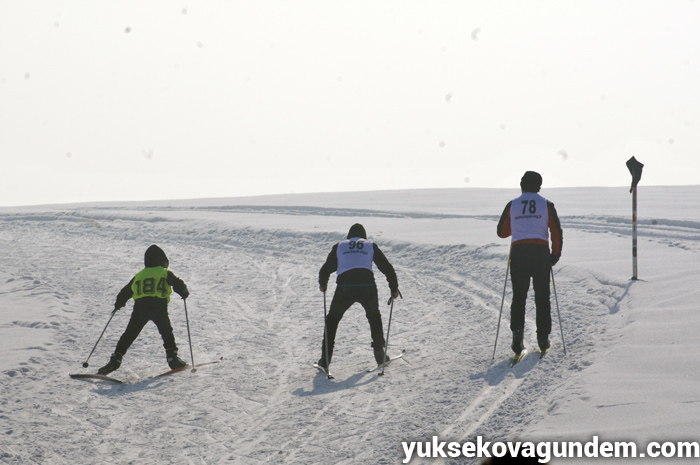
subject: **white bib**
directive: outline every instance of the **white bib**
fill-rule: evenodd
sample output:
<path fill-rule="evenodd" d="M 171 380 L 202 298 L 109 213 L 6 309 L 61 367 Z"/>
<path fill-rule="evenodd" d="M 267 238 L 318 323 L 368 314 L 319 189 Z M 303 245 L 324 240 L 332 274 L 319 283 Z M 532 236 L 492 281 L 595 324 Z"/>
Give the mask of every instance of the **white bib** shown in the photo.
<path fill-rule="evenodd" d="M 372 272 L 372 267 L 374 251 L 373 242 L 369 240 L 360 238 L 351 238 L 351 239 L 340 242 L 337 249 L 338 268 L 336 272 L 338 276 L 351 269 L 360 268 L 368 269 Z"/>
<path fill-rule="evenodd" d="M 540 239 L 549 242 L 549 214 L 546 199 L 538 194 L 526 192 L 519 197 L 512 201 L 510 212 L 512 239 L 513 242 L 528 239 Z"/>

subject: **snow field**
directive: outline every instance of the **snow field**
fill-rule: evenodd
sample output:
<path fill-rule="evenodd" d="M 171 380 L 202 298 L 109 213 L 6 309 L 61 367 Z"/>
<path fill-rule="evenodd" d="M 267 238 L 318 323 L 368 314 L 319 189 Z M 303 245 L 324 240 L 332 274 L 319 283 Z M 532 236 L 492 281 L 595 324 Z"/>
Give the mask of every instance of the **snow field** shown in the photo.
<path fill-rule="evenodd" d="M 589 214 L 587 198 L 570 189 L 551 192 L 564 226 L 564 257 L 554 270 L 568 355 L 564 356 L 553 295 L 552 351 L 541 361 L 534 352 L 510 370 L 509 287 L 508 285 L 495 360 L 492 356 L 507 263 L 508 243 L 495 237 L 496 220 L 512 192 L 476 190 L 481 209 L 464 215 L 452 191 L 430 191 L 422 201 L 404 192 L 409 207 L 400 207 L 401 193 L 350 195 L 362 208 L 343 209 L 344 195 L 289 197 L 300 205 L 278 205 L 283 199 L 251 199 L 251 204 L 177 201 L 168 207 L 160 204 L 39 207 L 0 211 L 0 246 L 5 251 L 0 281 L 0 462 L 9 464 L 154 463 L 362 463 L 395 464 L 404 458 L 401 441 L 424 441 L 435 435 L 462 443 L 479 435 L 499 441 L 521 437 L 589 437 L 594 430 L 646 440 L 655 433 L 639 407 L 655 413 L 654 422 L 672 425 L 672 434 L 688 436 L 697 414 L 696 375 L 688 375 L 685 363 L 654 363 L 667 358 L 650 349 L 643 363 L 635 358 L 635 351 L 657 346 L 678 358 L 694 350 L 693 287 L 700 244 L 700 222 L 672 208 L 654 210 L 654 220 L 640 228 L 640 277 L 650 280 L 631 283 L 631 227 L 616 203 Z M 352 307 L 340 324 L 332 368 L 336 380 L 328 381 L 310 365 L 319 358 L 323 324 L 323 300 L 317 284 L 318 271 L 332 245 L 343 238 L 352 222 L 362 222 L 397 270 L 403 299 L 394 304 L 389 353 L 407 349 L 406 357 L 387 368 L 384 378 L 366 372 L 373 364 L 368 325 L 361 307 Z M 95 370 L 107 361 L 128 320 L 131 304 L 116 314 L 85 371 L 81 366 L 108 320 L 117 292 L 142 267 L 143 253 L 152 242 L 161 245 L 170 258 L 171 270 L 189 286 L 188 312 L 195 363 L 224 358 L 223 363 L 162 378 L 148 378 L 167 369 L 162 342 L 154 325 L 147 325 L 113 375 L 130 383 L 117 385 L 71 380 L 66 373 Z M 174 294 L 169 311 L 182 358 L 190 359 L 183 302 Z M 533 300 L 530 295 L 525 340 L 531 350 L 536 347 Z M 383 274 L 376 272 L 381 303 L 390 295 Z M 630 385 L 642 387 L 638 399 L 630 401 Z M 390 307 L 382 305 L 385 331 Z M 478 463 L 462 460 L 424 463 Z M 334 285 L 326 294 L 330 306 Z"/>

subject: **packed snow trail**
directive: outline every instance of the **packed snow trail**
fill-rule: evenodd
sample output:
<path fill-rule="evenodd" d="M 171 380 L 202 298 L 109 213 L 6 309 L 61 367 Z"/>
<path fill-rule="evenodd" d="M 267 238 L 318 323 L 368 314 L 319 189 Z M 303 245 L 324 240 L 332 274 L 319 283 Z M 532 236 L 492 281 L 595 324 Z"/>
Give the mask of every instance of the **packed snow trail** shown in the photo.
<path fill-rule="evenodd" d="M 510 370 L 508 318 L 503 318 L 496 360 L 491 362 L 508 247 L 502 243 L 436 245 L 393 238 L 392 228 L 432 219 L 382 218 L 374 236 L 397 271 L 403 297 L 395 303 L 390 352 L 410 348 L 404 359 L 394 362 L 382 378 L 366 371 L 373 359 L 365 313 L 357 305 L 347 313 L 339 328 L 332 370 L 336 380 L 329 380 L 309 365 L 319 357 L 323 323 L 322 294 L 318 291 L 317 273 L 332 245 L 343 238 L 345 228 L 355 221 L 364 221 L 373 237 L 372 218 L 306 214 L 304 227 L 266 228 L 270 218 L 285 220 L 283 214 L 214 212 L 194 208 L 175 210 L 102 208 L 0 215 L 5 272 L 0 283 L 3 331 L 20 330 L 28 335 L 19 352 L 27 360 L 9 360 L 2 368 L 0 459 L 9 464 L 42 463 L 396 463 L 404 457 L 400 442 L 444 434 L 463 441 L 478 435 L 508 439 L 547 413 L 551 396 L 571 374 L 593 363 L 595 345 L 605 340 L 606 325 L 628 282 L 564 262 L 555 270 L 568 348 L 577 356 L 563 357 L 557 333 L 552 334 L 553 347 L 547 358 L 534 364 L 527 358 Z M 171 269 L 187 283 L 191 293 L 188 304 L 195 362 L 224 357 L 224 362 L 206 370 L 164 378 L 142 379 L 167 369 L 161 338 L 153 325 L 146 326 L 114 374 L 134 384 L 94 385 L 69 379 L 67 373 L 77 371 L 107 321 L 118 291 L 142 265 L 143 252 L 152 242 L 162 246 L 170 258 Z M 90 362 L 95 369 L 107 361 L 130 316 L 131 303 L 116 315 Z M 174 296 L 169 309 L 181 353 L 188 349 L 182 300 Z M 443 218 L 442 222 L 458 221 L 495 227 L 495 219 Z M 535 342 L 533 311 L 528 312 L 525 340 L 530 346 Z M 389 292 L 382 274 L 376 273 L 381 302 L 386 302 Z M 23 308 L 36 307 L 24 317 Z M 389 307 L 383 308 L 385 326 Z"/>

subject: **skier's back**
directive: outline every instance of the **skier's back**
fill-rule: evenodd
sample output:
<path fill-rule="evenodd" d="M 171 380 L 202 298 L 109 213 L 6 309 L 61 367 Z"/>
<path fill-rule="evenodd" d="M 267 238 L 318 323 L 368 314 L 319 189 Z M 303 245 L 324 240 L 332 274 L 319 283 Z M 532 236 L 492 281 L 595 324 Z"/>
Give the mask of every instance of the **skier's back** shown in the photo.
<path fill-rule="evenodd" d="M 353 225 L 348 232 L 346 240 L 334 245 L 319 273 L 319 285 L 322 292 L 326 291 L 329 278 L 334 271 L 337 275 L 337 286 L 326 321 L 327 340 L 325 336 L 322 345 L 322 356 L 317 365 L 327 368 L 332 358 L 337 327 L 344 314 L 354 303 L 359 302 L 364 308 L 370 327 L 375 359 L 379 365 L 384 361 L 385 342 L 381 314 L 379 310 L 377 289 L 372 268 L 373 263 L 386 276 L 393 300 L 399 296 L 398 281 L 394 268 L 377 245 L 368 239 L 364 227 L 359 223 Z"/>
<path fill-rule="evenodd" d="M 105 375 L 119 368 L 123 357 L 143 328 L 150 321 L 154 321 L 162 337 L 168 364 L 173 369 L 185 366 L 185 362 L 176 355 L 178 351 L 168 313 L 168 304 L 170 300 L 170 295 L 173 290 L 184 299 L 189 296 L 189 292 L 184 282 L 168 269 L 169 261 L 163 250 L 156 245 L 152 245 L 146 251 L 144 257 L 145 268 L 135 275 L 131 280 L 119 293 L 116 299 L 114 311 L 118 310 L 126 305 L 127 301 L 133 297 L 134 305 L 132 314 L 126 329 L 117 344 L 115 351 L 112 355 L 108 364 L 97 371 Z"/>
<path fill-rule="evenodd" d="M 512 350 L 518 355 L 524 350 L 523 339 L 526 301 L 531 277 L 535 295 L 537 336 L 539 348 L 543 352 L 550 348 L 549 337 L 551 330 L 550 285 L 550 271 L 560 258 L 563 244 L 563 235 L 558 215 L 553 203 L 538 194 L 542 183 L 541 174 L 528 170 L 523 176 L 520 183 L 522 195 L 507 204 L 502 214 L 497 227 L 497 235 L 502 238 L 512 236 L 510 259 L 510 266 L 513 295 L 511 307 L 511 329 L 513 333 Z M 551 232 L 551 252 L 548 246 Z"/>

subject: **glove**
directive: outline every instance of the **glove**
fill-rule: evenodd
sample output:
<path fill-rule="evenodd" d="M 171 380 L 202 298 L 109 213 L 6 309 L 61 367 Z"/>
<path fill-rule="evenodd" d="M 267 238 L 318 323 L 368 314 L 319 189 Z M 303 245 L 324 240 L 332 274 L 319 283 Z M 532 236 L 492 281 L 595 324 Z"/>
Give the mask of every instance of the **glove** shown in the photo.
<path fill-rule="evenodd" d="M 393 301 L 397 299 L 399 297 L 403 298 L 399 290 L 397 289 L 396 291 L 392 291 L 391 293 L 391 297 L 389 299 L 387 303 L 387 305 L 391 305 Z"/>
<path fill-rule="evenodd" d="M 552 268 L 559 260 L 560 258 L 561 257 L 553 254 L 550 254 L 550 260 Z"/>
<path fill-rule="evenodd" d="M 112 313 L 116 313 L 119 310 L 124 307 L 124 305 L 120 306 L 116 303 L 115 304 L 114 309 Z"/>
<path fill-rule="evenodd" d="M 187 288 L 185 288 L 181 294 L 180 294 L 183 299 L 187 299 L 190 293 L 189 292 Z"/>
<path fill-rule="evenodd" d="M 321 285 L 319 287 L 320 291 L 325 293 L 327 289 L 327 286 Z"/>

